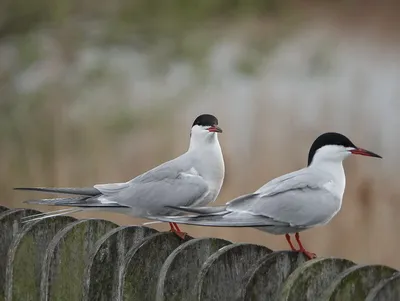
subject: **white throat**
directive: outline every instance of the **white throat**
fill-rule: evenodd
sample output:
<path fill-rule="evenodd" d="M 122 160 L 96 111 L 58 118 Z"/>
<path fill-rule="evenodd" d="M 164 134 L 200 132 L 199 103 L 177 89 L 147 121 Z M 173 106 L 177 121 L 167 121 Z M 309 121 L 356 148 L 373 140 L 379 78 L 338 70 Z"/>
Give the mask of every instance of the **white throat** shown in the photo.
<path fill-rule="evenodd" d="M 189 148 L 189 151 L 200 148 L 214 146 L 219 146 L 218 135 L 214 132 L 210 132 L 206 129 L 200 126 L 193 126 L 191 132 Z"/>
<path fill-rule="evenodd" d="M 352 154 L 344 147 L 333 145 L 329 145 L 321 148 L 316 152 L 310 165 L 310 168 L 315 168 L 329 175 L 330 178 L 332 179 L 329 184 L 326 184 L 326 188 L 341 199 L 342 199 L 345 189 L 346 181 L 345 172 L 343 166 L 343 160 Z"/>

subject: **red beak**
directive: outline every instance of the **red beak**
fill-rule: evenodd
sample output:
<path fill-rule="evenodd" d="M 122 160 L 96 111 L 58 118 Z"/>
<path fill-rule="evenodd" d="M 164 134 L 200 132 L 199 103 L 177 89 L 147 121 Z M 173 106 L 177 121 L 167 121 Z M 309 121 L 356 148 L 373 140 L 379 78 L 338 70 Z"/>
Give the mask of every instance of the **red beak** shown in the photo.
<path fill-rule="evenodd" d="M 221 133 L 223 132 L 221 128 L 216 125 L 214 125 L 209 128 L 208 129 L 209 132 L 214 132 Z"/>
<path fill-rule="evenodd" d="M 367 150 L 361 148 L 357 148 L 353 150 L 351 150 L 352 155 L 353 154 L 367 156 L 379 158 L 383 158 L 381 156 L 377 154 Z"/>

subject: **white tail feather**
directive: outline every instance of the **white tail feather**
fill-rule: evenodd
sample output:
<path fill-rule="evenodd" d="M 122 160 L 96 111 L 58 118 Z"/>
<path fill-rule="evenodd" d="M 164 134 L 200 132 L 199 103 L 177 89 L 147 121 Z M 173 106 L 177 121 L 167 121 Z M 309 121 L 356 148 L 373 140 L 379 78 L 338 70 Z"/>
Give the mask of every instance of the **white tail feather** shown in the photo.
<path fill-rule="evenodd" d="M 57 216 L 61 216 L 63 215 L 70 214 L 78 212 L 83 211 L 83 209 L 73 208 L 75 209 L 70 209 L 69 211 L 65 211 L 65 209 L 63 209 L 62 212 L 60 212 L 61 210 L 58 210 L 50 212 L 43 214 L 38 217 L 33 217 L 33 218 L 22 221 L 22 223 L 27 223 L 39 220 L 43 220 L 49 218 Z"/>
<path fill-rule="evenodd" d="M 33 218 L 35 218 L 41 216 L 45 216 L 49 214 L 50 213 L 55 213 L 68 212 L 72 210 L 71 208 L 67 208 L 67 209 L 54 210 L 54 211 L 35 214 L 33 215 L 28 215 L 21 218 L 21 220 L 29 220 Z"/>
<path fill-rule="evenodd" d="M 154 224 L 163 223 L 165 222 L 157 221 L 154 221 L 150 222 L 146 222 L 141 225 L 145 225 L 143 226 Z"/>

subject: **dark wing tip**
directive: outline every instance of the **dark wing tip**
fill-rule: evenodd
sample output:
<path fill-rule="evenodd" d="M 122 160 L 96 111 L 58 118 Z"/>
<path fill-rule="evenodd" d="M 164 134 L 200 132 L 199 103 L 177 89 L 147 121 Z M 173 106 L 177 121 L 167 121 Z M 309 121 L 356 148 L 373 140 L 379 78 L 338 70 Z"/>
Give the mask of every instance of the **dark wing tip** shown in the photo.
<path fill-rule="evenodd" d="M 14 187 L 13 190 L 28 191 L 32 190 L 36 190 L 45 189 L 45 187 Z"/>

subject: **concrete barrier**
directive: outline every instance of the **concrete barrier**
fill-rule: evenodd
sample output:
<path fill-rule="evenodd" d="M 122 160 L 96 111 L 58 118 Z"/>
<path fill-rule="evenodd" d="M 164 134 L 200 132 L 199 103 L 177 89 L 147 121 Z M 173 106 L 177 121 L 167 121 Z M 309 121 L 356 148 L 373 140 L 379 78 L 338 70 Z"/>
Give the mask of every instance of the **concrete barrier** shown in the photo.
<path fill-rule="evenodd" d="M 20 218 L 39 213 L 29 209 L 8 209 L 0 206 L 0 301 L 37 301 L 71 301 L 75 300 L 94 301 L 166 301 L 253 300 L 301 301 L 305 300 L 326 301 L 367 301 L 400 300 L 400 271 L 381 265 L 359 265 L 346 259 L 334 258 L 318 258 L 307 261 L 302 254 L 289 251 L 274 252 L 263 246 L 231 242 L 214 238 L 193 239 L 189 236 L 184 240 L 170 232 L 158 232 L 150 228 L 138 226 L 120 226 L 105 220 L 89 219 L 77 220 L 71 217 L 61 216 L 23 224 Z"/>

